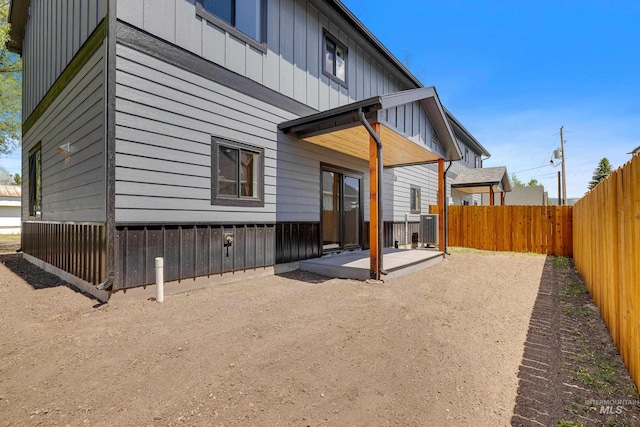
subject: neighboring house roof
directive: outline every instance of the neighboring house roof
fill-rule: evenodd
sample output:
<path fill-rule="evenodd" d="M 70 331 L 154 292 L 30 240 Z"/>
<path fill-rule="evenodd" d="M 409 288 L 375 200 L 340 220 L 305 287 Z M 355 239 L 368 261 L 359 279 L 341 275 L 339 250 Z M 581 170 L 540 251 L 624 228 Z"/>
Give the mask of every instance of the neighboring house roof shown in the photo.
<path fill-rule="evenodd" d="M 465 144 L 478 154 L 485 156 L 489 158 L 491 155 L 463 125 L 455 118 L 452 113 L 445 108 L 445 112 L 451 124 L 455 134 L 459 136 Z"/>
<path fill-rule="evenodd" d="M 350 131 L 355 128 L 361 128 L 362 135 L 356 139 L 353 134 L 343 135 L 329 148 L 353 155 L 360 154 L 356 156 L 368 160 L 368 149 L 362 150 L 361 146 L 364 140 L 368 145 L 369 138 L 358 116 L 359 111 L 365 112 L 369 121 L 386 124 L 382 117 L 384 110 L 415 102 L 421 102 L 444 150 L 446 160 L 461 160 L 461 154 L 443 107 L 434 87 L 407 90 L 373 97 L 282 123 L 278 127 L 286 134 L 294 134 L 300 139 L 304 139 L 314 143 L 319 143 L 312 139 L 321 135 Z M 392 150 L 390 146 L 385 149 L 384 156 L 385 166 L 395 166 L 405 164 L 427 163 L 437 160 L 440 156 L 434 154 L 414 142 L 402 137 L 408 143 L 403 146 L 408 149 L 406 153 L 398 150 Z M 415 156 L 417 150 L 421 152 Z M 383 136 L 383 142 L 387 139 Z M 421 157 L 423 150 L 425 155 Z"/>
<path fill-rule="evenodd" d="M 489 187 L 493 187 L 495 192 L 508 192 L 512 190 L 509 180 L 506 167 L 500 166 L 501 167 L 479 168 L 464 169 L 452 182 L 451 187 L 470 194 L 485 193 L 489 193 Z"/>
<path fill-rule="evenodd" d="M 633 154 L 631 155 L 639 154 L 640 152 L 640 146 L 636 147 L 635 149 L 628 153 L 626 154 Z"/>
<path fill-rule="evenodd" d="M 0 183 L 0 197 L 9 197 L 20 198 L 21 196 L 21 186 L 19 185 L 12 185 L 8 184 L 2 185 Z"/>
<path fill-rule="evenodd" d="M 0 185 L 0 206 L 6 207 L 9 206 L 21 206 L 21 185 L 6 185 Z"/>

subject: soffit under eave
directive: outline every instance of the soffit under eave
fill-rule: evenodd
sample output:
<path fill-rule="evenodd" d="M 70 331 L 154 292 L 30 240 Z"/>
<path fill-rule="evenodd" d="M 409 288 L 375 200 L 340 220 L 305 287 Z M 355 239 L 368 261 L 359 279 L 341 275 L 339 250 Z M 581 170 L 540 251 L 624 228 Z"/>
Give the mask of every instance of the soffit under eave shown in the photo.
<path fill-rule="evenodd" d="M 468 194 L 486 194 L 490 193 L 490 187 L 493 187 L 493 193 L 501 193 L 505 192 L 501 184 L 497 185 L 479 185 L 471 187 L 457 187 L 452 184 L 452 189 Z"/>
<path fill-rule="evenodd" d="M 425 163 L 431 163 L 437 161 L 441 156 L 410 140 L 384 124 L 380 122 L 380 136 L 383 147 L 383 166 L 388 167 Z M 370 157 L 370 136 L 365 127 L 361 125 L 335 129 L 331 131 L 313 135 L 299 136 L 301 140 L 314 144 L 364 160 L 369 161 Z"/>
<path fill-rule="evenodd" d="M 29 1 L 25 0 L 12 0 L 10 6 L 8 20 L 11 25 L 9 33 L 9 40 L 7 43 L 7 49 L 12 52 L 22 56 L 22 44 L 24 36 L 24 30 L 28 14 Z"/>

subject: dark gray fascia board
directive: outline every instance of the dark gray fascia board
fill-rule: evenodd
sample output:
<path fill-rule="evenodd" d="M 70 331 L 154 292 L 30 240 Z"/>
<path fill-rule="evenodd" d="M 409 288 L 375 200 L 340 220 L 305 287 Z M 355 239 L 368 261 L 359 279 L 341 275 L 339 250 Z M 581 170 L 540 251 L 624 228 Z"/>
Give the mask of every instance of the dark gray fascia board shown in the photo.
<path fill-rule="evenodd" d="M 434 87 L 431 87 L 433 91 L 433 95 L 429 97 L 422 99 L 421 102 L 427 113 L 430 121 L 436 132 L 439 141 L 442 145 L 445 152 L 445 160 L 450 161 L 457 161 L 462 159 L 462 155 L 458 146 L 455 140 L 455 136 L 446 117 L 444 108 L 441 103 Z"/>
<path fill-rule="evenodd" d="M 392 108 L 428 98 L 437 96 L 434 86 L 430 86 L 430 87 L 405 90 L 383 95 L 380 97 L 382 101 L 382 109 Z"/>
<path fill-rule="evenodd" d="M 492 155 L 482 145 L 457 119 L 450 111 L 443 107 L 446 114 L 448 118 L 452 123 L 454 128 L 454 132 L 461 136 L 464 141 L 468 145 L 473 148 L 482 155 L 486 156 L 487 159 Z"/>
<path fill-rule="evenodd" d="M 492 181 L 490 182 L 486 181 L 484 182 L 469 183 L 455 184 L 451 184 L 452 189 L 453 188 L 460 188 L 477 187 L 496 186 L 500 186 L 501 182 L 502 181 Z"/>
<path fill-rule="evenodd" d="M 11 0 L 8 16 L 8 20 L 11 25 L 10 31 L 9 33 L 10 39 L 7 44 L 7 49 L 11 52 L 15 53 L 21 56 L 22 54 L 22 46 L 24 35 L 24 29 L 26 25 L 26 21 L 28 16 L 29 1 L 25 0 Z"/>
<path fill-rule="evenodd" d="M 378 110 L 382 108 L 382 100 L 380 96 L 377 96 L 345 105 L 288 121 L 279 124 L 278 128 L 286 134 L 291 133 L 306 133 L 307 130 L 317 129 L 323 123 L 330 123 L 335 121 L 337 117 L 357 113 L 360 108 L 366 113 L 370 113 Z M 322 126 L 321 129 L 326 129 L 332 126 Z"/>
<path fill-rule="evenodd" d="M 117 42 L 159 59 L 165 62 L 230 88 L 299 116 L 307 116 L 318 111 L 309 106 L 260 84 L 248 78 L 233 72 L 219 65 L 209 61 L 195 54 L 141 30 L 122 21 L 117 20 Z"/>
<path fill-rule="evenodd" d="M 311 0 L 318 8 L 323 5 L 327 5 L 345 19 L 349 25 L 367 41 L 386 59 L 392 63 L 400 72 L 404 76 L 414 85 L 419 88 L 423 87 L 423 84 L 396 58 L 364 25 L 340 0 Z"/>

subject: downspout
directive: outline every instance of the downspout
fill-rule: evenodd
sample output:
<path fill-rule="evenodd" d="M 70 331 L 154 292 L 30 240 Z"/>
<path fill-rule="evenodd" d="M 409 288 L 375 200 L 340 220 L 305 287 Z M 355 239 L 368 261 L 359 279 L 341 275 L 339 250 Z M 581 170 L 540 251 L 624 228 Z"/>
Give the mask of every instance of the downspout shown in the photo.
<path fill-rule="evenodd" d="M 445 170 L 443 178 L 444 184 L 444 189 L 445 193 L 444 196 L 445 202 L 443 207 L 444 215 L 444 233 L 443 252 L 447 255 L 452 255 L 447 251 L 448 235 L 448 204 L 446 201 L 446 179 L 447 173 L 449 169 L 452 165 L 454 161 L 449 161 L 449 164 Z"/>
<path fill-rule="evenodd" d="M 373 129 L 367 120 L 361 106 L 358 109 L 358 115 L 361 122 L 375 142 L 376 142 L 378 154 L 377 166 L 378 170 L 378 185 L 377 189 L 378 199 L 378 240 L 377 244 L 378 252 L 378 263 L 379 273 L 382 275 L 387 275 L 387 272 L 383 268 L 383 232 L 384 228 L 383 226 L 384 222 L 383 217 L 383 207 L 380 199 L 382 195 L 383 183 L 383 161 L 382 142 L 379 136 Z"/>

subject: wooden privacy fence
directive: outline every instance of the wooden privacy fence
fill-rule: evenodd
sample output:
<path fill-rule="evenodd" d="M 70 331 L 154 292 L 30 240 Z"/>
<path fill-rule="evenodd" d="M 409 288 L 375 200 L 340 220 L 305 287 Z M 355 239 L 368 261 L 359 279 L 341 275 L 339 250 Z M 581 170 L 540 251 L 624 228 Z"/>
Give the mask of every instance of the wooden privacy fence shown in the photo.
<path fill-rule="evenodd" d="M 572 206 L 447 206 L 448 232 L 448 245 L 495 251 L 530 252 L 557 255 L 572 257 L 573 253 L 572 226 Z M 437 213 L 437 206 L 431 206 L 431 213 Z"/>
<path fill-rule="evenodd" d="M 636 155 L 631 161 L 613 173 L 577 202 L 574 208 L 574 237 L 575 241 L 574 258 L 575 264 L 586 283 L 588 289 L 606 324 L 624 362 L 636 384 L 640 389 L 640 156 Z"/>

